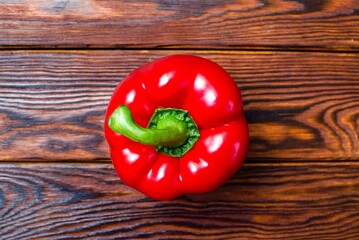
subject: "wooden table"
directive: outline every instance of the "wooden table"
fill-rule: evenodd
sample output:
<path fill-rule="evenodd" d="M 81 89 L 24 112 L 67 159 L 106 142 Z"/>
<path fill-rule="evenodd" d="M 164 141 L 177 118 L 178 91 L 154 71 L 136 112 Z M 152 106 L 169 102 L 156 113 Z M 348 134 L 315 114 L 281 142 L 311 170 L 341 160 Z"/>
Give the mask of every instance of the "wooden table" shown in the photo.
<path fill-rule="evenodd" d="M 129 239 L 136 238 L 173 239 L 359 239 L 359 0 L 310 1 L 298 0 L 199 1 L 141 0 L 58 0 L 8 1 L 0 1 L 0 239 Z M 154 201 L 126 186 L 118 179 L 109 158 L 108 147 L 103 135 L 103 120 L 108 101 L 115 87 L 131 70 L 156 58 L 175 53 L 188 53 L 206 57 L 219 63 L 232 75 L 242 92 L 245 114 L 249 123 L 251 138 L 250 148 L 246 162 L 239 172 L 221 187 L 207 194 L 187 195 L 172 201 Z"/>

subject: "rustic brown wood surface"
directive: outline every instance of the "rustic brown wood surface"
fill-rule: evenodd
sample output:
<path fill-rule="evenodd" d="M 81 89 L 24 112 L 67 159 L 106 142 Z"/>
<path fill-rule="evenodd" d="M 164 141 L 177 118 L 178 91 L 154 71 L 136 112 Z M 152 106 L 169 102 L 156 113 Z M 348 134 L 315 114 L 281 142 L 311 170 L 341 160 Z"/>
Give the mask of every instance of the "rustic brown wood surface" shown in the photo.
<path fill-rule="evenodd" d="M 270 164 L 250 164 L 243 167 L 241 171 L 220 188 L 210 193 L 198 195 L 187 195 L 173 201 L 154 201 L 147 198 L 122 184 L 109 164 L 97 164 L 78 165 L 60 164 L 56 165 L 40 164 L 30 165 L 0 165 L 0 185 L 2 189 L 0 196 L 0 215 L 0 234 L 3 239 L 77 239 L 81 238 L 102 239 L 156 238 L 161 239 L 292 239 L 359 239 L 359 165 L 337 164 Z"/>
<path fill-rule="evenodd" d="M 359 113 L 359 54 L 286 52 L 200 51 L 181 51 L 181 53 L 191 53 L 206 57 L 217 62 L 227 69 L 242 90 L 245 114 L 249 123 L 251 135 L 251 145 L 247 161 L 294 161 L 317 160 L 330 161 L 357 160 L 359 156 L 358 129 Z M 0 160 L 65 160 L 88 161 L 99 159 L 108 159 L 107 145 L 102 134 L 103 121 L 108 101 L 116 85 L 133 69 L 161 56 L 177 53 L 179 51 L 2 51 L 0 55 L 0 103 L 1 131 Z"/>
<path fill-rule="evenodd" d="M 12 0 L 0 0 L 0 239 L 200 239 L 336 239 L 359 239 L 359 0 L 265 0 L 234 1 L 110 0 Z M 245 113 L 250 128 L 251 142 L 246 164 L 229 181 L 213 192 L 197 195 L 189 194 L 172 201 L 154 201 L 123 184 L 112 167 L 103 133 L 103 121 L 108 101 L 116 85 L 133 69 L 156 58 L 174 53 L 186 53 L 198 55 L 211 59 L 223 66 L 233 77 L 242 92 Z"/>
<path fill-rule="evenodd" d="M 141 0 L 110 0 L 106 1 L 92 0 L 34 0 L 30 1 L 14 0 L 12 1 L 0 1 L 0 46 L 4 48 L 34 47 L 41 48 L 57 48 L 61 47 L 70 48 L 104 47 L 139 48 L 161 48 L 165 47 L 176 48 L 275 48 L 347 50 L 359 51 L 359 1 L 355 0 L 264 0 L 230 1 L 220 0 L 204 1 L 188 0 L 184 1 L 160 0 L 145 1 Z"/>

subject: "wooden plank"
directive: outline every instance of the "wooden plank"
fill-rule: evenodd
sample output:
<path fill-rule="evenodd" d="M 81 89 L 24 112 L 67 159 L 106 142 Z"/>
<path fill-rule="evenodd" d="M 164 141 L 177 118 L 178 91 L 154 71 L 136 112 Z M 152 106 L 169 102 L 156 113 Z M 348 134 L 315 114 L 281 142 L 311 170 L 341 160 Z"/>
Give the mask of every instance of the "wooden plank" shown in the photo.
<path fill-rule="evenodd" d="M 212 192 L 199 195 L 187 195 L 172 201 L 155 201 L 148 198 L 121 183 L 111 166 L 106 164 L 94 165 L 40 164 L 0 165 L 0 234 L 3 239 L 53 239 L 64 238 L 117 239 L 142 238 L 147 237 L 159 239 L 288 239 L 359 239 L 359 164 L 324 164 L 258 164 L 246 165 L 223 186 Z"/>
<path fill-rule="evenodd" d="M 52 0 L 48 1 L 40 0 L 27 1 L 16 0 L 12 1 L 0 1 L 0 47 L 5 48 L 33 47 L 40 48 L 150 48 L 253 48 L 270 48 L 317 49 L 355 51 L 359 50 L 359 14 L 359 2 L 355 0 L 330 1 L 324 0 L 309 1 L 303 0 L 275 0 L 227 1 L 223 0 L 207 1 L 192 1 L 153 0 L 149 1 L 137 0 L 110 0 L 104 1 L 82 0 Z"/>
<path fill-rule="evenodd" d="M 103 120 L 108 101 L 115 87 L 131 70 L 151 60 L 165 55 L 177 53 L 190 53 L 204 56 L 217 62 L 227 69 L 242 90 L 245 114 L 250 125 L 251 143 L 247 161 L 322 160 L 326 161 L 359 160 L 359 54 L 288 52 L 205 51 L 192 52 L 180 51 L 1 51 L 0 59 L 0 160 L 69 160 L 90 161 L 100 159 L 108 159 L 108 148 L 103 136 Z"/>

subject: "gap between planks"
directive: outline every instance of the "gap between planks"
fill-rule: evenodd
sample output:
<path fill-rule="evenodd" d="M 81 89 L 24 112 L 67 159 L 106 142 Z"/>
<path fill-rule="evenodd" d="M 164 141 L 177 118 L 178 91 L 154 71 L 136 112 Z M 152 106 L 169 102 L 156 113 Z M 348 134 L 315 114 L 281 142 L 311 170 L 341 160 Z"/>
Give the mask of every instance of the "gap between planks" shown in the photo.
<path fill-rule="evenodd" d="M 49 161 L 44 160 L 40 161 L 32 159 L 27 161 L 26 160 L 16 161 L 0 161 L 0 168 L 3 166 L 15 165 L 20 166 L 32 166 L 49 165 L 58 166 L 65 165 L 84 166 L 88 166 L 107 165 L 112 166 L 112 163 L 110 159 L 103 159 L 96 161 L 83 161 L 69 160 L 53 161 L 49 160 Z M 242 167 L 249 167 L 253 166 L 260 167 L 285 167 L 308 166 L 325 166 L 323 167 L 330 166 L 359 166 L 359 160 L 352 160 L 350 161 L 335 162 L 313 161 L 303 161 L 279 162 L 281 161 L 275 162 L 254 162 L 244 163 Z"/>
<path fill-rule="evenodd" d="M 24 46 L 4 47 L 0 46 L 0 52 L 12 51 L 25 52 L 73 52 L 106 51 L 174 51 L 178 52 L 185 51 L 192 51 L 204 53 L 205 52 L 212 53 L 222 53 L 227 54 L 234 53 L 238 54 L 239 52 L 254 53 L 277 52 L 296 52 L 300 53 L 304 52 L 313 53 L 322 53 L 345 54 L 358 54 L 359 50 L 337 49 L 322 49 L 310 48 L 280 47 L 233 47 L 229 48 L 213 47 L 194 48 L 188 47 L 163 47 L 159 48 L 135 47 L 125 47 L 127 48 L 119 47 L 52 47 L 30 47 Z"/>

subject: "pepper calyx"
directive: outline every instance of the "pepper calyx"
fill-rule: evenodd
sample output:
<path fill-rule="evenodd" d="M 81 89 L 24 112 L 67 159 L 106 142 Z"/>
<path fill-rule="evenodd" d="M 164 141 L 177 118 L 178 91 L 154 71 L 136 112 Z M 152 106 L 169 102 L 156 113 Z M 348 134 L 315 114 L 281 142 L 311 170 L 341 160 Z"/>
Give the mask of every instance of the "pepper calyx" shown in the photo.
<path fill-rule="evenodd" d="M 171 108 L 158 108 L 150 119 L 148 126 L 149 129 L 159 129 L 163 128 L 164 123 L 169 119 L 176 119 L 178 124 L 183 125 L 186 130 L 186 137 L 181 145 L 175 146 L 165 146 L 167 145 L 160 146 L 156 146 L 156 150 L 163 153 L 171 156 L 180 157 L 182 156 L 192 148 L 200 136 L 199 132 L 198 127 L 193 119 L 190 115 L 189 112 L 181 109 Z"/>
<path fill-rule="evenodd" d="M 197 125 L 187 111 L 181 109 L 171 108 L 160 108 L 155 111 L 148 124 L 147 128 L 143 128 L 134 122 L 131 110 L 125 105 L 119 105 L 111 115 L 108 120 L 108 125 L 113 131 L 121 134 L 133 140 L 134 141 L 149 145 L 155 146 L 157 151 L 175 157 L 181 157 L 192 148 L 197 140 L 199 139 L 200 135 Z"/>

